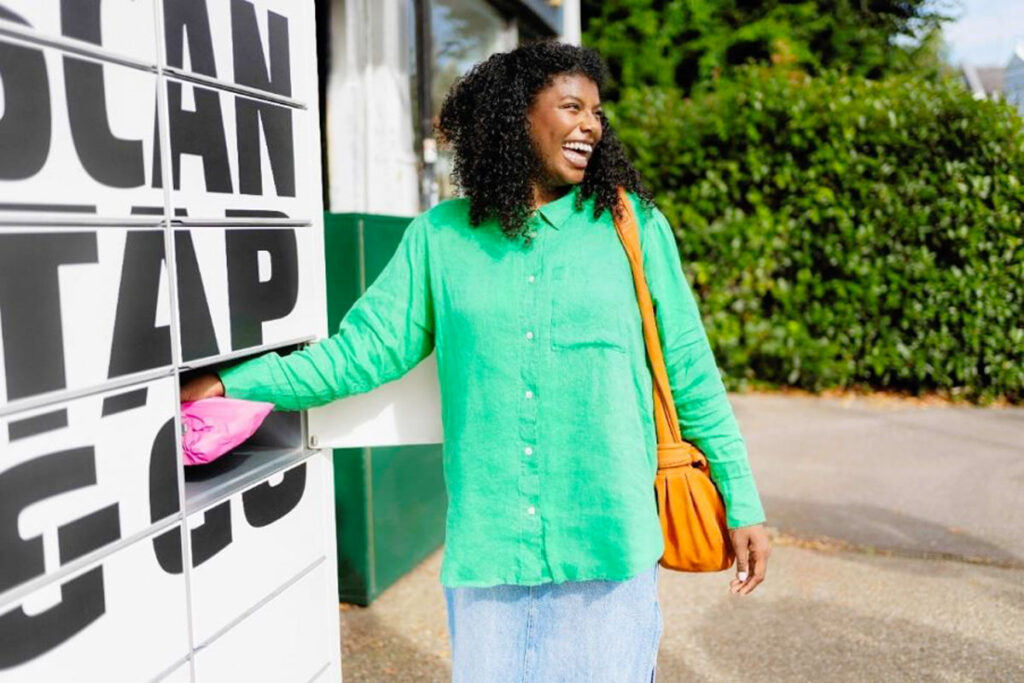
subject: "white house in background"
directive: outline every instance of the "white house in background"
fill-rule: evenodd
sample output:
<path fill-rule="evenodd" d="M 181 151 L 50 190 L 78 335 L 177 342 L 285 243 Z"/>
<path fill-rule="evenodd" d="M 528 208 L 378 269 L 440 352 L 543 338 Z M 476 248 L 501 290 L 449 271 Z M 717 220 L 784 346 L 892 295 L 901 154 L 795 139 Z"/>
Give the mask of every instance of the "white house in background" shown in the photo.
<path fill-rule="evenodd" d="M 960 69 L 963 82 L 976 100 L 985 99 L 996 100 L 1002 97 L 1004 83 L 1005 69 L 1001 67 L 982 67 L 964 63 Z"/>
<path fill-rule="evenodd" d="M 1003 97 L 1024 115 L 1024 43 L 1018 45 L 1005 69 L 1003 81 Z"/>

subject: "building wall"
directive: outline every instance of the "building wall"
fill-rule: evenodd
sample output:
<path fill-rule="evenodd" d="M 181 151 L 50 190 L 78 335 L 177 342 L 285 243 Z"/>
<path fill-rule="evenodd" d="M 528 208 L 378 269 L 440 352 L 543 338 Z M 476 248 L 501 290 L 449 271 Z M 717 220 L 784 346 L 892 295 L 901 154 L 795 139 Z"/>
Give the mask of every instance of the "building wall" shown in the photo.
<path fill-rule="evenodd" d="M 331 7 L 331 65 L 327 86 L 326 126 L 330 211 L 334 213 L 360 212 L 411 216 L 419 212 L 419 156 L 414 152 L 410 84 L 412 65 L 409 36 L 412 26 L 411 3 L 397 0 L 382 2 L 375 0 L 333 0 Z"/>

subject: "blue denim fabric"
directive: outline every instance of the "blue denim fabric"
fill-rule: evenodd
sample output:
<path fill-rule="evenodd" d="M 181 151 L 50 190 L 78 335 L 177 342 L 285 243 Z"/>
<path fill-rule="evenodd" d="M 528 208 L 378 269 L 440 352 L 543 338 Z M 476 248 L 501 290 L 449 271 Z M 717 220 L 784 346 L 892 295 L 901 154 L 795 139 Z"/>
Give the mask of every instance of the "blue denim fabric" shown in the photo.
<path fill-rule="evenodd" d="M 654 680 L 657 651 L 663 628 L 657 590 L 658 564 L 626 581 L 586 581 L 530 586 L 502 585 L 484 588 L 464 587 L 443 587 L 447 605 L 449 635 L 452 641 L 453 683 L 546 683 L 556 681 L 566 683 L 647 683 Z"/>

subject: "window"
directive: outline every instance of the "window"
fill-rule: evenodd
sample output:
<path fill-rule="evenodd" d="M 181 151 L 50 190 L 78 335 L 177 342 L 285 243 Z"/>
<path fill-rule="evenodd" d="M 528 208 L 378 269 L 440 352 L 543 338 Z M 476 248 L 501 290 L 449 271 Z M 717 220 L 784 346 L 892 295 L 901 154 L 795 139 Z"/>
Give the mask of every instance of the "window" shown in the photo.
<path fill-rule="evenodd" d="M 492 54 L 514 48 L 516 42 L 514 24 L 503 16 L 485 0 L 434 0 L 430 3 L 431 15 L 430 85 L 429 90 L 433 121 L 435 125 L 445 96 L 456 80 L 473 66 Z M 449 151 L 439 150 L 432 171 L 433 196 L 426 198 L 428 205 L 456 196 L 456 189 L 450 178 L 453 160 Z"/>

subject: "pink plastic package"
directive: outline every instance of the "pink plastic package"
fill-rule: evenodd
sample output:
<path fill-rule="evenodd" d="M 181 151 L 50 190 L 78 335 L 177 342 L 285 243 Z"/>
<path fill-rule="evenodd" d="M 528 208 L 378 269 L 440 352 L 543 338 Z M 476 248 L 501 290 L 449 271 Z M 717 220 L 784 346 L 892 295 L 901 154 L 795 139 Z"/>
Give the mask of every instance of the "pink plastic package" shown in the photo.
<path fill-rule="evenodd" d="M 273 403 L 218 397 L 212 397 L 181 404 L 183 431 L 182 443 L 183 449 L 183 460 L 185 465 L 196 465 L 210 463 L 248 439 L 256 431 L 273 408 Z"/>

